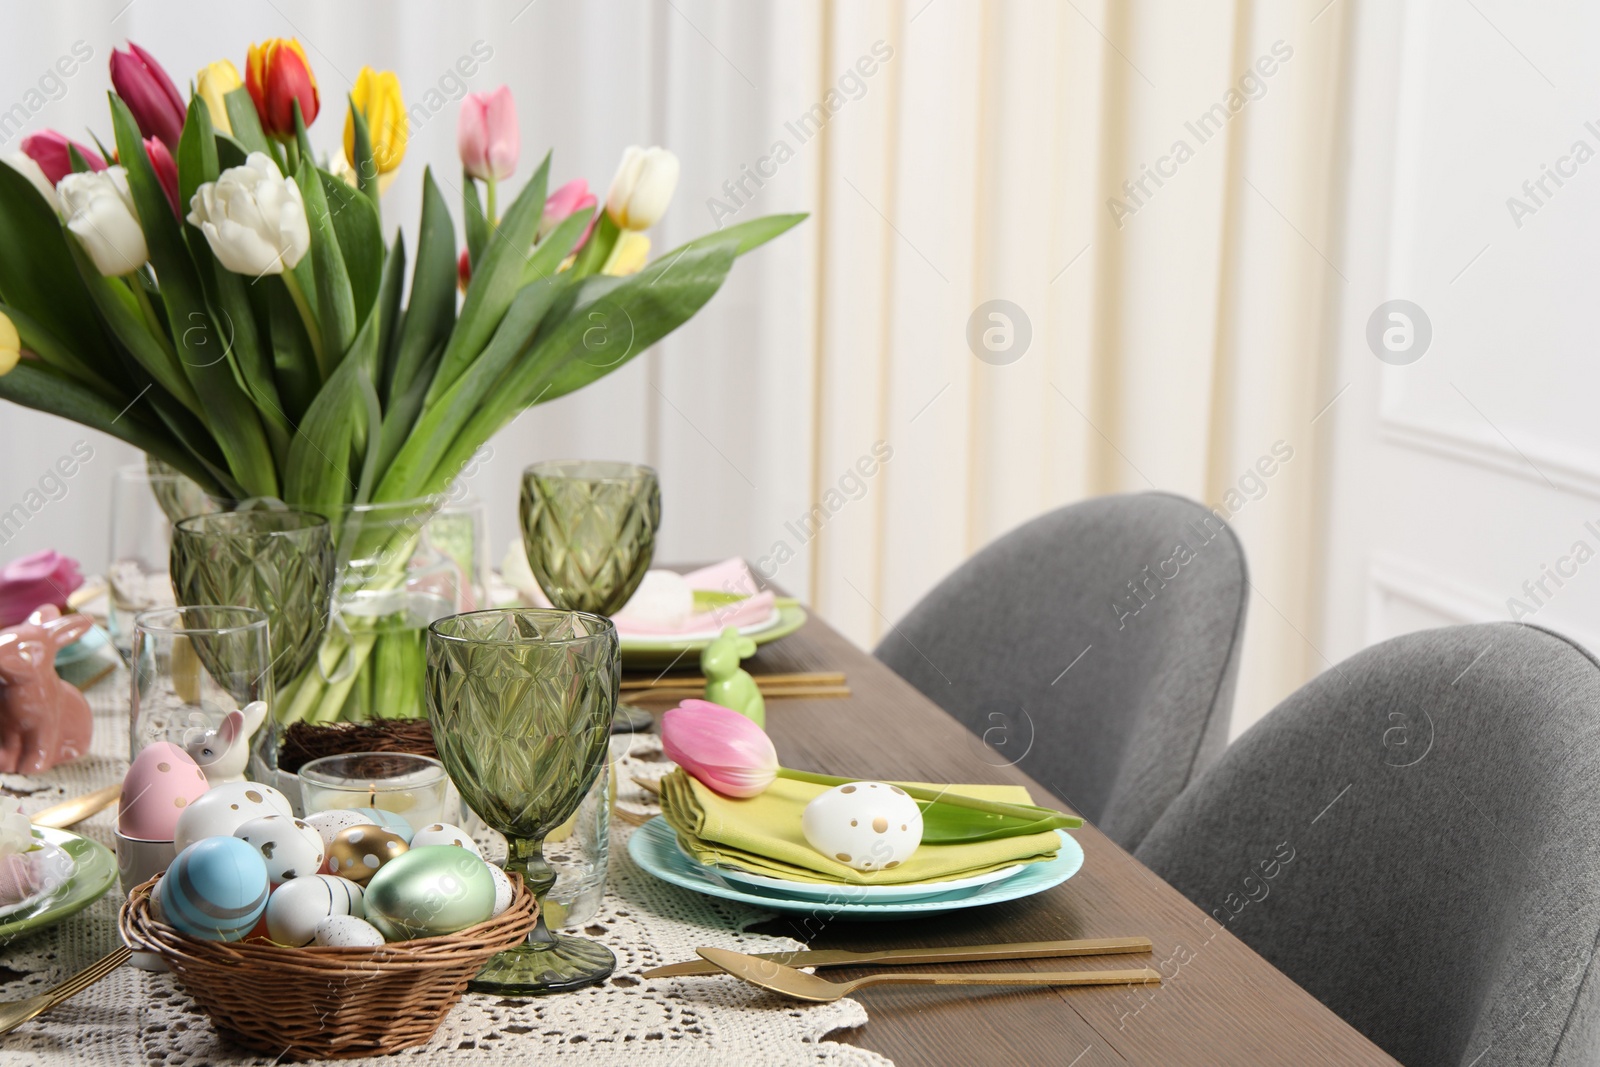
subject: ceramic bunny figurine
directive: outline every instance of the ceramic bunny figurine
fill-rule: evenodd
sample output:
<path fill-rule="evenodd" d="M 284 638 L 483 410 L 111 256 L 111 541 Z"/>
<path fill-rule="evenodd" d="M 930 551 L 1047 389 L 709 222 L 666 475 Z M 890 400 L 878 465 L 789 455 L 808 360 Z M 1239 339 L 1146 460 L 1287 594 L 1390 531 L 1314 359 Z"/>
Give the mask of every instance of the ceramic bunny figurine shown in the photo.
<path fill-rule="evenodd" d="M 192 732 L 196 735 L 185 743 L 184 748 L 200 767 L 211 787 L 224 783 L 244 781 L 251 739 L 264 720 L 268 706 L 262 701 L 252 701 L 242 709 L 229 712 L 216 729 Z"/>
<path fill-rule="evenodd" d="M 0 631 L 0 772 L 34 774 L 87 753 L 92 731 L 92 716 L 87 700 L 78 689 L 55 674 L 54 663 L 57 651 L 79 640 L 93 625 L 89 617 L 78 614 L 62 615 L 57 607 L 45 604 L 22 623 Z"/>
<path fill-rule="evenodd" d="M 756 653 L 756 644 L 752 639 L 741 635 L 736 627 L 729 626 L 702 652 L 700 663 L 707 680 L 704 699 L 739 712 L 760 726 L 765 726 L 764 699 L 754 678 L 740 667 L 741 660 Z"/>

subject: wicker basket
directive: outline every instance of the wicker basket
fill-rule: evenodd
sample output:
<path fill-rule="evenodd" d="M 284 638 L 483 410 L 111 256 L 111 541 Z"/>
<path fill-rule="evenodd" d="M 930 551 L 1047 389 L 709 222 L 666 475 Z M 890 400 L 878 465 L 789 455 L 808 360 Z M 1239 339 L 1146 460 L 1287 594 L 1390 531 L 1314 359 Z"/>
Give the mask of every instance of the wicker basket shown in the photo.
<path fill-rule="evenodd" d="M 490 956 L 522 943 L 536 916 L 536 900 L 515 873 L 509 872 L 516 895 L 505 913 L 453 935 L 390 943 L 381 948 L 291 948 L 268 943 L 220 942 L 191 938 L 154 919 L 149 897 L 160 876 L 136 887 L 122 907 L 118 926 L 129 947 L 158 953 L 224 1036 L 252 1050 L 286 1058 L 344 1059 L 387 1054 L 428 1042 Z"/>

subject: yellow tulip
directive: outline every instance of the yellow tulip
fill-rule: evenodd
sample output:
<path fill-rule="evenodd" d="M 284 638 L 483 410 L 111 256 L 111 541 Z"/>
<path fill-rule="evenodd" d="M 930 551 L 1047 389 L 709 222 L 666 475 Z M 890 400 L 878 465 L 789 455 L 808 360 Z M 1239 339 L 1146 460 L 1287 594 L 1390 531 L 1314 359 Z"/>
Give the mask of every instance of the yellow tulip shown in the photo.
<path fill-rule="evenodd" d="M 397 75 L 391 71 L 379 72 L 363 65 L 351 93 L 353 108 L 359 110 L 366 121 L 372 148 L 373 161 L 380 175 L 390 173 L 399 167 L 407 147 L 409 124 Z M 355 167 L 354 116 L 352 111 L 347 117 L 344 134 L 344 149 L 347 160 Z"/>
<path fill-rule="evenodd" d="M 226 94 L 242 86 L 243 81 L 235 65 L 229 60 L 223 59 L 210 64 L 199 72 L 196 78 L 196 92 L 206 102 L 214 130 L 232 135 L 231 123 L 227 114 L 224 98 Z"/>
<path fill-rule="evenodd" d="M 0 312 L 0 376 L 3 376 L 15 368 L 20 359 L 21 342 L 19 334 L 13 322 L 4 314 Z"/>
<path fill-rule="evenodd" d="M 635 230 L 624 230 L 619 236 L 602 272 L 607 275 L 618 276 L 628 275 L 638 272 L 648 261 L 650 246 L 650 239 L 645 233 Z"/>

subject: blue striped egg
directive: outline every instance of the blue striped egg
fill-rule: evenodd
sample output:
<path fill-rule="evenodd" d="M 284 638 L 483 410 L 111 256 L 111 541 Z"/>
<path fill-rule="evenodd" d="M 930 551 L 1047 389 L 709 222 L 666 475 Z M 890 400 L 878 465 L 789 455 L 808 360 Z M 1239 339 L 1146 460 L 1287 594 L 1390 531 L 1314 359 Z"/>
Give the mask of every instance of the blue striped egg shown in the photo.
<path fill-rule="evenodd" d="M 365 821 L 388 830 L 398 835 L 409 844 L 416 830 L 405 817 L 395 812 L 368 807 L 348 809 L 354 813 L 364 817 Z"/>
<path fill-rule="evenodd" d="M 206 940 L 235 941 L 243 939 L 262 916 L 268 900 L 268 874 L 262 855 L 246 841 L 231 837 L 209 837 L 189 845 L 176 857 L 159 883 L 161 910 L 166 922 L 184 934 Z"/>

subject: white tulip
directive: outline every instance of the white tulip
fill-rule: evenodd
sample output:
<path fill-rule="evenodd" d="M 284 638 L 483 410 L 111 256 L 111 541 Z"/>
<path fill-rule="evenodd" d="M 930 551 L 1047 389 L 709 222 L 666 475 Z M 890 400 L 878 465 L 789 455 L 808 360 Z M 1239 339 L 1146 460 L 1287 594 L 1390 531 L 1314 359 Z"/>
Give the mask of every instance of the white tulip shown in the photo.
<path fill-rule="evenodd" d="M 202 183 L 192 198 L 187 221 L 201 230 L 222 266 L 236 273 L 257 276 L 281 273 L 296 266 L 310 248 L 309 228 L 301 193 L 294 181 L 284 178 L 274 161 L 264 153 L 252 152 L 244 165 L 225 170 L 216 182 Z"/>
<path fill-rule="evenodd" d="M 669 150 L 659 147 L 644 148 L 630 145 L 626 150 L 609 190 L 605 208 L 615 224 L 623 230 L 643 230 L 649 228 L 662 216 L 671 200 L 678 180 L 680 167 L 678 158 Z"/>
<path fill-rule="evenodd" d="M 35 186 L 50 205 L 53 211 L 59 211 L 59 200 L 55 190 L 40 165 L 22 151 L 17 151 L 5 157 L 5 162 L 26 177 Z"/>
<path fill-rule="evenodd" d="M 65 175 L 56 187 L 67 228 L 75 235 L 102 275 L 109 277 L 127 275 L 139 269 L 148 259 L 147 245 L 134 208 L 124 167 L 112 166 L 100 172 L 83 172 Z"/>

